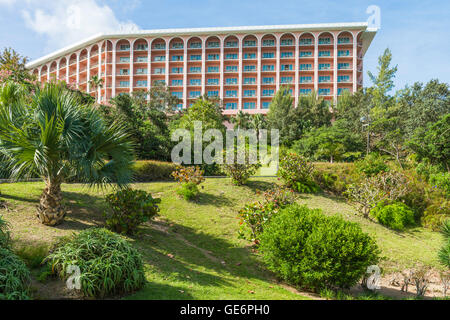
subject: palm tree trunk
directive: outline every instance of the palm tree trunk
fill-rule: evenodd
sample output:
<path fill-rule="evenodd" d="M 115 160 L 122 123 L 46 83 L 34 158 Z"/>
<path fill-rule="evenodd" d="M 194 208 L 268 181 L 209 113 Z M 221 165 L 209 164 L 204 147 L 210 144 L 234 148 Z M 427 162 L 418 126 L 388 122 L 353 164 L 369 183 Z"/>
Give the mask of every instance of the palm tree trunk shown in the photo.
<path fill-rule="evenodd" d="M 64 221 L 65 213 L 61 203 L 62 199 L 61 190 L 61 182 L 52 183 L 48 181 L 44 190 L 40 198 L 40 203 L 37 208 L 38 216 L 39 220 L 45 225 L 50 226 L 55 226 L 60 224 Z"/>

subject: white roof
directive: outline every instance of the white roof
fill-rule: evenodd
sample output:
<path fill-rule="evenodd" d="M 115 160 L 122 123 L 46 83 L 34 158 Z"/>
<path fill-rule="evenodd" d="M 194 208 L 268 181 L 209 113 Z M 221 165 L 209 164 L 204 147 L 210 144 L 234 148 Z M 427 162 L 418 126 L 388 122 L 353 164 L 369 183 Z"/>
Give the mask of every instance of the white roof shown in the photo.
<path fill-rule="evenodd" d="M 138 30 L 131 33 L 127 32 L 121 32 L 109 34 L 101 33 L 51 53 L 31 62 L 25 66 L 29 69 L 34 68 L 81 49 L 105 39 L 118 38 L 128 38 L 148 36 L 164 36 L 187 35 L 201 35 L 218 34 L 241 33 L 261 33 L 298 31 L 341 30 L 363 29 L 371 35 L 365 39 L 370 41 L 364 45 L 366 51 L 372 40 L 378 30 L 369 28 L 367 22 L 354 22 L 350 23 L 335 23 L 313 24 L 303 24 L 281 25 L 257 26 L 223 27 L 199 28 L 161 29 L 151 30 Z"/>

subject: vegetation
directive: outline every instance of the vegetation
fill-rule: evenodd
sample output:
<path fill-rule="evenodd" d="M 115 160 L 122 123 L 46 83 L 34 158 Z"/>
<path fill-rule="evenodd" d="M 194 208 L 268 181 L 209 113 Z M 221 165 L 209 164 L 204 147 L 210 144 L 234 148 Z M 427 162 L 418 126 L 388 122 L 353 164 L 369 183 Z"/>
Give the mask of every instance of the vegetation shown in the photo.
<path fill-rule="evenodd" d="M 189 167 L 178 167 L 178 169 L 171 174 L 182 186 L 176 192 L 186 200 L 189 201 L 196 199 L 200 193 L 198 187 L 201 183 L 205 181 L 204 175 L 204 171 L 198 166 L 194 167 L 193 166 Z"/>
<path fill-rule="evenodd" d="M 279 169 L 278 174 L 283 180 L 287 186 L 301 193 L 317 193 L 319 190 L 319 188 L 313 179 L 313 174 L 314 166 L 305 158 L 301 156 L 294 153 L 287 153 L 281 157 L 279 165 Z"/>
<path fill-rule="evenodd" d="M 31 278 L 30 273 L 23 261 L 21 260 L 9 249 L 0 247 L 0 300 L 29 300 L 29 289 Z"/>
<path fill-rule="evenodd" d="M 409 207 L 402 203 L 394 203 L 386 205 L 384 202 L 380 202 L 371 212 L 370 215 L 376 219 L 379 223 L 395 230 L 404 230 L 407 226 L 415 225 L 415 220 L 414 213 Z"/>
<path fill-rule="evenodd" d="M 375 241 L 368 235 L 363 232 L 358 224 L 348 222 L 339 217 L 327 217 L 319 210 L 312 210 L 304 206 L 298 206 L 294 205 L 280 211 L 266 226 L 261 237 L 260 251 L 269 268 L 285 280 L 293 284 L 318 290 L 325 288 L 348 288 L 356 284 L 366 272 L 368 266 L 377 264 L 379 260 L 379 250 Z"/>
<path fill-rule="evenodd" d="M 450 219 L 444 223 L 442 229 L 442 233 L 444 237 L 444 243 L 442 247 L 439 252 L 439 258 L 441 263 L 448 269 L 450 269 Z"/>
<path fill-rule="evenodd" d="M 137 182 L 167 181 L 169 181 L 173 179 L 172 173 L 177 170 L 177 165 L 173 163 L 169 162 L 164 162 L 152 160 L 141 160 L 134 163 L 132 167 L 133 173 L 133 180 Z"/>
<path fill-rule="evenodd" d="M 63 280 L 67 280 L 71 274 L 71 266 L 79 267 L 81 273 L 79 279 L 81 286 L 81 292 L 88 297 L 104 297 L 116 294 L 130 293 L 143 287 L 145 283 L 145 277 L 141 255 L 127 242 L 119 236 L 105 229 L 89 229 L 79 233 L 79 234 L 63 240 L 58 243 L 53 251 L 47 258 L 48 263 L 53 271 Z"/>

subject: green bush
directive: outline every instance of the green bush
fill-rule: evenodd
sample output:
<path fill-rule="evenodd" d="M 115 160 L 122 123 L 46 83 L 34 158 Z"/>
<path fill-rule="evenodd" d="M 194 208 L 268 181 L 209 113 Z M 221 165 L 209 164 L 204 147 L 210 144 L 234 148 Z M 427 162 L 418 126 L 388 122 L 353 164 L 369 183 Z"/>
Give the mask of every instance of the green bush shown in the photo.
<path fill-rule="evenodd" d="M 326 190 L 338 195 L 342 195 L 346 190 L 348 185 L 358 182 L 362 179 L 361 175 L 356 172 L 355 167 L 353 163 L 314 163 L 315 169 L 313 173 L 314 181 L 324 190 Z"/>
<path fill-rule="evenodd" d="M 9 228 L 9 224 L 5 221 L 1 215 L 0 216 L 0 248 L 9 248 L 11 243 L 11 238 Z"/>
<path fill-rule="evenodd" d="M 29 288 L 31 280 L 31 275 L 24 262 L 7 248 L 0 247 L 0 300 L 26 300 L 30 299 L 29 294 Z"/>
<path fill-rule="evenodd" d="M 106 201 L 109 206 L 110 210 L 105 213 L 106 221 L 106 226 L 111 230 L 121 234 L 134 234 L 140 225 L 153 218 L 159 211 L 158 204 L 162 201 L 159 199 L 155 199 L 147 192 L 140 190 L 124 189 L 106 196 Z"/>
<path fill-rule="evenodd" d="M 442 172 L 438 173 L 435 173 L 430 175 L 428 180 L 430 184 L 433 188 L 439 188 L 443 190 L 446 194 L 446 195 L 450 197 L 450 172 Z"/>
<path fill-rule="evenodd" d="M 308 162 L 306 158 L 294 153 L 287 153 L 281 157 L 280 161 L 278 174 L 283 180 L 287 186 L 292 188 L 299 192 L 304 193 L 317 193 L 320 189 L 313 179 L 313 175 L 314 167 L 312 163 Z"/>
<path fill-rule="evenodd" d="M 15 254 L 19 257 L 24 261 L 28 268 L 33 269 L 40 267 L 44 261 L 49 252 L 48 247 L 45 245 L 34 244 L 33 246 L 25 246 L 18 248 L 14 250 Z"/>
<path fill-rule="evenodd" d="M 389 204 L 385 202 L 381 202 L 371 211 L 370 215 L 373 217 L 381 224 L 392 229 L 401 231 L 405 229 L 405 227 L 415 225 L 415 216 L 413 211 L 406 205 L 400 202 L 396 202 Z"/>
<path fill-rule="evenodd" d="M 138 182 L 166 181 L 171 180 L 172 178 L 172 174 L 177 168 L 176 164 L 165 162 L 149 160 L 147 161 L 139 161 L 135 162 L 133 166 L 134 180 Z"/>
<path fill-rule="evenodd" d="M 345 221 L 340 217 L 334 216 L 330 217 L 323 215 L 320 210 L 312 210 L 304 206 L 292 205 L 280 211 L 266 226 L 261 237 L 260 251 L 269 269 L 275 272 L 283 279 L 295 285 L 318 290 L 326 288 L 348 288 L 356 284 L 366 272 L 368 266 L 376 264 L 379 260 L 379 250 L 375 241 L 368 235 L 363 232 L 358 224 Z"/>
<path fill-rule="evenodd" d="M 381 156 L 376 153 L 371 153 L 363 159 L 356 162 L 355 163 L 356 168 L 359 173 L 363 173 L 364 174 L 368 177 L 376 176 L 380 173 L 389 171 L 389 167 Z"/>
<path fill-rule="evenodd" d="M 75 266 L 79 267 L 81 272 L 80 276 L 81 292 L 88 297 L 103 297 L 118 294 L 124 294 L 133 292 L 143 287 L 145 283 L 145 277 L 143 267 L 143 261 L 139 253 L 126 241 L 116 234 L 105 229 L 88 229 L 60 242 L 46 259 L 53 272 L 65 281 L 69 278 L 68 270 L 69 266 Z"/>
<path fill-rule="evenodd" d="M 298 182 L 294 183 L 293 188 L 296 191 L 300 193 L 310 194 L 314 194 L 320 192 L 321 189 L 320 188 L 315 182 L 311 180 L 311 181 Z"/>
<path fill-rule="evenodd" d="M 435 231 L 439 231 L 442 227 L 445 221 L 450 220 L 450 201 L 445 199 L 436 198 L 429 204 L 425 211 L 421 220 L 423 226 L 427 228 L 431 229 Z"/>
<path fill-rule="evenodd" d="M 442 247 L 439 252 L 439 259 L 442 264 L 448 269 L 450 269 L 450 219 L 447 219 L 443 225 L 443 226 L 441 230 L 444 237 L 444 243 Z"/>
<path fill-rule="evenodd" d="M 189 183 L 183 183 L 177 190 L 177 194 L 183 197 L 186 201 L 191 201 L 197 198 L 199 194 L 199 190 L 197 184 L 196 184 L 192 182 L 187 182 Z"/>

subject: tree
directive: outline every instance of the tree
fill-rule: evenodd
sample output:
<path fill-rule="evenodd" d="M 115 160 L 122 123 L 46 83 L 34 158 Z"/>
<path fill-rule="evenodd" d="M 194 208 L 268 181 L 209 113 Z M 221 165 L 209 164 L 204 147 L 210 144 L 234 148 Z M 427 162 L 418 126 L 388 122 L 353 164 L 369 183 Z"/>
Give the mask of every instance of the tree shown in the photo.
<path fill-rule="evenodd" d="M 103 88 L 104 80 L 100 78 L 96 75 L 94 75 L 89 81 L 90 86 L 95 92 L 95 101 L 98 102 L 98 91 L 99 87 L 101 89 Z"/>
<path fill-rule="evenodd" d="M 24 82 L 33 80 L 33 76 L 29 73 L 26 67 L 27 62 L 29 61 L 27 57 L 23 57 L 12 48 L 5 48 L 0 54 L 0 82 L 2 82 L 2 78 L 1 74 L 5 74 L 3 77 L 13 81 L 22 83 Z M 7 79 L 3 79 L 4 82 Z"/>
<path fill-rule="evenodd" d="M 300 96 L 297 109 L 300 129 L 304 133 L 313 128 L 317 128 L 325 126 L 330 126 L 332 118 L 332 113 L 328 104 L 323 98 L 319 98 L 315 92 L 305 95 Z"/>
<path fill-rule="evenodd" d="M 245 130 L 250 128 L 251 125 L 250 120 L 251 122 L 251 118 L 250 114 L 246 113 L 241 110 L 236 114 L 236 116 L 231 118 L 231 122 L 237 129 L 241 129 Z"/>
<path fill-rule="evenodd" d="M 36 172 L 45 181 L 45 188 L 40 198 L 40 203 L 37 209 L 40 221 L 45 225 L 54 226 L 63 222 L 66 213 L 62 205 L 61 184 L 71 177 L 95 187 L 113 184 L 124 186 L 130 181 L 132 173 L 133 147 L 123 125 L 117 122 L 112 125 L 107 125 L 97 110 L 88 105 L 81 104 L 78 96 L 66 89 L 63 83 L 48 83 L 42 88 L 36 88 L 30 104 L 26 103 L 19 84 L 8 82 L 0 88 L 0 151 L 5 157 L 13 179 L 24 178 Z"/>
<path fill-rule="evenodd" d="M 250 128 L 254 129 L 256 132 L 257 137 L 258 141 L 259 141 L 261 129 L 262 130 L 267 128 L 267 122 L 263 114 L 256 114 L 250 117 Z"/>

